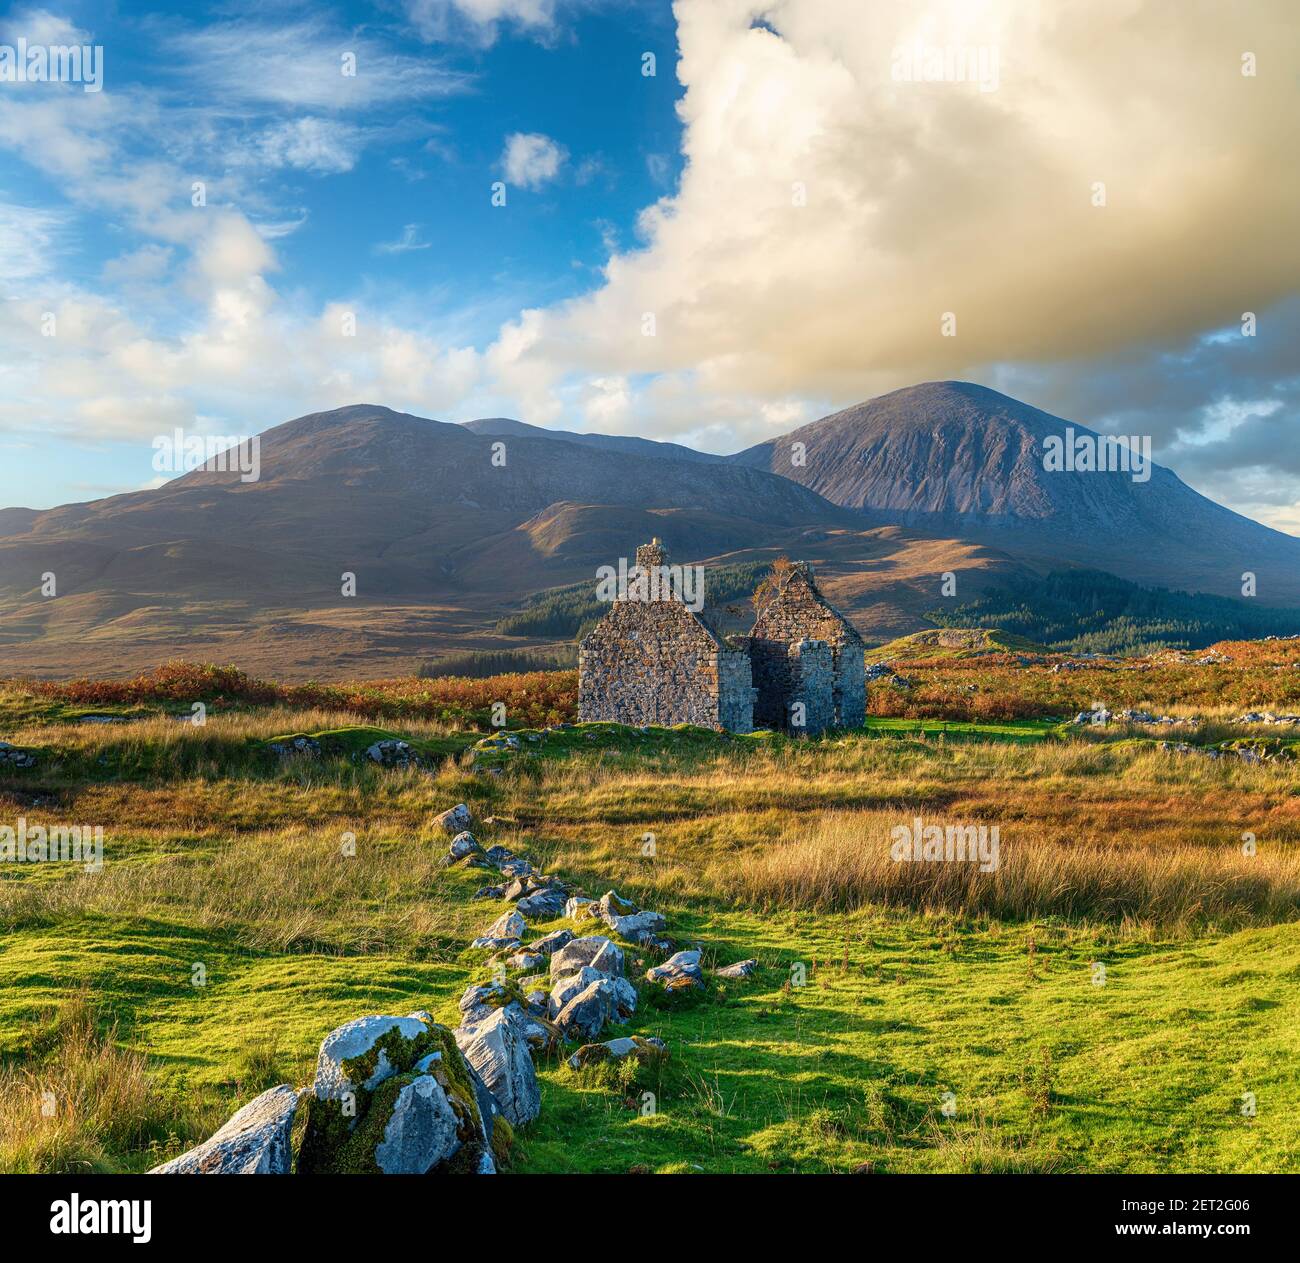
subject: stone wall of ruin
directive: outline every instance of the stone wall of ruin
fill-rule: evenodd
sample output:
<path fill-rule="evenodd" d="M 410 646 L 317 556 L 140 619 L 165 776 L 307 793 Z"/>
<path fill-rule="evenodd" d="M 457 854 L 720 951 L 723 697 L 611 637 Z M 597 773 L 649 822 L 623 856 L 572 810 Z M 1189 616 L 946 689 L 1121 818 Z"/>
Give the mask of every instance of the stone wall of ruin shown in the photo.
<path fill-rule="evenodd" d="M 579 719 L 584 722 L 606 721 L 638 726 L 688 723 L 716 729 L 752 731 L 752 693 L 747 656 L 720 645 L 680 601 L 615 601 L 606 617 L 584 639 L 579 650 Z"/>
<path fill-rule="evenodd" d="M 795 734 L 815 735 L 833 726 L 835 722 L 834 699 L 834 664 L 832 647 L 823 641 L 805 639 L 790 645 L 788 654 L 792 687 L 790 705 L 792 714 L 788 720 L 788 728 Z M 803 723 L 798 724 L 801 706 Z"/>
<path fill-rule="evenodd" d="M 783 729 L 788 727 L 790 708 L 796 697 L 797 678 L 790 648 L 804 640 L 824 641 L 831 653 L 832 673 L 830 704 L 832 719 L 825 726 L 860 726 L 865 716 L 865 690 L 862 640 L 853 627 L 825 602 L 816 588 L 810 567 L 799 565 L 780 591 L 761 609 L 751 634 L 753 681 L 758 694 L 754 712 L 756 725 Z"/>
<path fill-rule="evenodd" d="M 725 730 L 740 733 L 753 732 L 753 713 L 756 691 L 752 686 L 752 673 L 751 662 L 747 651 L 725 648 L 720 651 L 718 659 L 720 688 L 719 707 L 720 726 Z"/>
<path fill-rule="evenodd" d="M 846 646 L 835 651 L 835 724 L 839 727 L 860 727 L 865 719 L 865 705 L 866 693 L 864 655 L 861 645 Z"/>

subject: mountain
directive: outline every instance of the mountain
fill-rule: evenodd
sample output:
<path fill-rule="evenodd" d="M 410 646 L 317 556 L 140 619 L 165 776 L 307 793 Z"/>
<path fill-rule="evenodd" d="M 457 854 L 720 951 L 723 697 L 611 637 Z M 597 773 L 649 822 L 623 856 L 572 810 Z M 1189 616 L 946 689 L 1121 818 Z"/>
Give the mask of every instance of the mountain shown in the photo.
<path fill-rule="evenodd" d="M 509 634 L 513 615 L 538 591 L 593 582 L 597 567 L 632 556 L 636 545 L 657 534 L 678 562 L 733 567 L 767 564 L 782 554 L 811 561 L 828 596 L 870 640 L 889 639 L 933 625 L 944 574 L 957 576 L 956 601 L 986 616 L 1066 563 L 1171 588 L 1229 591 L 1242 569 L 1259 574 L 1261 606 L 1292 604 L 1300 544 L 1216 506 L 1158 467 L 1142 485 L 1117 475 L 1046 473 L 1039 454 L 1044 439 L 1066 423 L 984 388 L 944 382 L 884 396 L 732 457 L 714 458 L 650 440 L 545 431 L 501 418 L 457 426 L 365 404 L 302 416 L 261 433 L 259 480 L 205 466 L 158 488 L 45 511 L 0 509 L 0 675 L 131 674 L 172 657 L 228 662 L 278 678 L 366 678 L 410 673 L 429 658 L 463 652 L 545 646 L 545 634 Z M 787 469 L 791 442 L 806 444 L 807 464 Z M 54 573 L 58 594 L 44 596 L 41 577 Z M 342 594 L 346 573 L 355 574 L 356 596 Z"/>
<path fill-rule="evenodd" d="M 502 439 L 369 404 L 303 416 L 262 433 L 259 480 L 248 482 L 211 464 L 154 489 L 46 511 L 9 510 L 0 548 L 0 672 L 128 671 L 173 655 L 229 659 L 281 674 L 396 674 L 443 650 L 481 648 L 498 618 L 539 589 L 583 581 L 654 534 L 664 539 L 676 559 L 689 563 L 746 550 L 802 552 L 804 535 L 859 531 L 858 519 L 810 490 L 762 470 L 517 433 Z M 341 595 L 345 572 L 356 575 L 356 598 Z M 57 596 L 42 596 L 42 575 L 56 575 Z"/>
<path fill-rule="evenodd" d="M 485 418 L 463 423 L 464 428 L 476 434 L 495 437 L 502 436 L 520 436 L 550 439 L 652 457 L 703 463 L 723 463 L 726 457 L 697 451 L 683 445 L 634 437 L 552 430 L 506 418 Z"/>
<path fill-rule="evenodd" d="M 934 382 L 896 391 L 826 417 L 730 457 L 733 464 L 770 470 L 816 491 L 834 503 L 863 512 L 874 523 L 887 522 L 984 543 L 1036 562 L 1066 561 L 1112 573 L 1140 583 L 1240 597 L 1243 572 L 1256 574 L 1258 599 L 1268 605 L 1300 604 L 1300 540 L 1240 516 L 1192 490 L 1167 468 L 1153 464 L 1148 482 L 1124 474 L 1044 469 L 1045 440 L 1068 433 L 1096 440 L 1098 433 L 1076 422 L 1067 422 L 993 390 L 965 382 Z M 802 444 L 803 464 L 791 462 L 795 443 Z"/>

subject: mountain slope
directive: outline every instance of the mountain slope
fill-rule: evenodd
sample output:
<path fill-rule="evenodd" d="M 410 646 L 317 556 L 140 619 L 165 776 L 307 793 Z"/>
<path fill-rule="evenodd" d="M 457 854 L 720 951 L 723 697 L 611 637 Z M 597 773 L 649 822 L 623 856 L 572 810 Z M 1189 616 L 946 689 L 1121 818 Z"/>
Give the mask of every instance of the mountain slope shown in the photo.
<path fill-rule="evenodd" d="M 733 464 L 770 470 L 815 490 L 833 502 L 866 513 L 873 522 L 885 521 L 984 542 L 1036 561 L 1068 561 L 1165 587 L 1240 596 L 1243 572 L 1256 574 L 1260 601 L 1276 606 L 1300 601 L 1300 541 L 1229 511 L 1188 487 L 1170 470 L 1153 464 L 1149 481 L 1137 482 L 1128 474 L 1044 470 L 1044 440 L 1072 428 L 1076 435 L 1096 436 L 1088 427 L 1060 419 L 985 387 L 959 382 L 934 382 L 896 391 L 837 413 L 730 457 Z M 804 444 L 804 464 L 792 463 L 792 444 Z"/>
<path fill-rule="evenodd" d="M 724 463 L 727 458 L 674 443 L 657 441 L 633 436 L 611 435 L 552 430 L 507 418 L 483 418 L 463 423 L 463 428 L 482 436 L 500 437 L 505 436 L 544 438 L 557 440 L 614 451 L 622 451 L 644 456 L 701 463 Z"/>
<path fill-rule="evenodd" d="M 768 563 L 781 554 L 813 561 L 826 593 L 869 639 L 888 639 L 931 625 L 945 573 L 957 575 L 956 601 L 973 603 L 989 588 L 1033 592 L 1039 576 L 1067 561 L 1173 589 L 1226 589 L 1243 568 L 1260 574 L 1260 605 L 1300 604 L 1275 590 L 1297 575 L 1300 544 L 1212 505 L 1162 469 L 1140 486 L 1102 475 L 1045 475 L 1034 445 L 1065 424 L 996 393 L 950 383 L 917 388 L 848 410 L 788 436 L 809 446 L 805 468 L 781 471 L 782 440 L 722 461 L 677 459 L 672 445 L 617 439 L 607 446 L 514 423 L 492 422 L 490 434 L 365 404 L 303 416 L 262 433 L 260 480 L 244 484 L 237 473 L 200 469 L 156 489 L 46 511 L 0 510 L 0 674 L 132 673 L 174 656 L 232 663 L 282 678 L 407 674 L 432 655 L 544 643 L 541 637 L 510 638 L 494 630 L 498 621 L 540 590 L 583 582 L 654 534 L 664 539 L 676 561 L 723 565 Z M 46 572 L 57 575 L 57 596 L 40 592 Z M 356 596 L 341 594 L 344 573 L 356 575 Z"/>
<path fill-rule="evenodd" d="M 266 653 L 276 671 L 310 672 L 373 656 L 382 647 L 426 657 L 444 648 L 473 648 L 504 610 L 541 588 L 577 582 L 659 533 L 681 562 L 705 560 L 720 551 L 788 546 L 805 531 L 832 528 L 854 518 L 808 489 L 759 469 L 642 455 L 525 434 L 505 438 L 504 464 L 491 436 L 378 407 L 361 405 L 298 418 L 262 433 L 259 480 L 243 483 L 238 472 L 200 468 L 159 488 L 41 512 L 15 511 L 5 516 L 13 526 L 0 540 L 0 673 L 53 666 L 110 671 L 174 653 L 210 657 Z M 52 571 L 58 580 L 55 597 L 42 596 L 42 576 Z M 341 594 L 348 573 L 355 575 L 356 597 Z"/>

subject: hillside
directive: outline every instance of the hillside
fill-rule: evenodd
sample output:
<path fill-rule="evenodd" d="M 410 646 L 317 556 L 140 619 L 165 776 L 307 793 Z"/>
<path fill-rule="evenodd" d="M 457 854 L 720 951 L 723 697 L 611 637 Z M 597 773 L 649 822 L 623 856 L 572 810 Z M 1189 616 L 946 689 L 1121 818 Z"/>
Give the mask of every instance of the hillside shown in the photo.
<path fill-rule="evenodd" d="M 651 440 L 632 436 L 580 433 L 564 430 L 553 430 L 507 418 L 483 418 L 464 423 L 464 428 L 478 435 L 491 437 L 520 436 L 561 441 L 613 451 L 622 451 L 662 459 L 673 459 L 701 463 L 720 463 L 726 461 L 725 457 L 699 451 L 680 444 Z"/>
<path fill-rule="evenodd" d="M 1208 502 L 1164 469 L 1137 485 L 1122 475 L 1044 474 L 1034 446 L 1063 422 L 983 388 L 949 383 L 916 387 L 861 405 L 794 432 L 807 446 L 807 466 L 782 470 L 780 439 L 725 460 L 630 436 L 576 435 L 497 418 L 457 426 L 365 404 L 300 417 L 262 433 L 260 481 L 204 468 L 154 489 L 50 510 L 0 509 L 0 659 L 8 673 L 132 675 L 174 656 L 222 661 L 288 679 L 411 675 L 435 658 L 545 648 L 553 635 L 505 629 L 511 616 L 547 593 L 584 582 L 652 536 L 663 538 L 676 562 L 717 568 L 766 565 L 782 554 L 813 562 L 826 593 L 870 641 L 889 640 L 945 620 L 952 612 L 940 589 L 944 574 L 956 577 L 956 600 L 978 621 L 999 611 L 983 602 L 988 589 L 1031 593 L 1041 575 L 1077 564 L 1175 590 L 1235 593 L 1243 569 L 1258 573 L 1261 606 L 1300 605 L 1300 544 Z M 57 576 L 57 596 L 41 595 L 41 575 Z M 1220 618 L 1209 632 L 1252 634 Z M 344 573 L 355 575 L 356 596 L 341 595 Z"/>
<path fill-rule="evenodd" d="M 682 563 L 763 564 L 784 553 L 825 565 L 829 590 L 875 634 L 890 635 L 917 623 L 938 572 L 960 570 L 978 592 L 985 576 L 1005 578 L 1019 572 L 1011 560 L 992 551 L 891 528 L 875 531 L 814 492 L 765 471 L 711 461 L 675 459 L 670 445 L 650 444 L 651 456 L 624 444 L 611 448 L 513 430 L 504 439 L 366 404 L 298 418 L 261 434 L 261 479 L 244 484 L 237 473 L 198 469 L 159 488 L 46 511 L 7 510 L 0 542 L 0 654 L 9 673 L 130 675 L 171 657 L 202 657 L 292 679 L 413 673 L 437 654 L 524 647 L 545 639 L 501 638 L 494 624 L 540 590 L 578 583 L 656 534 Z M 41 574 L 57 575 L 57 597 L 40 596 Z M 356 597 L 340 596 L 343 573 L 356 574 Z M 493 463 L 495 442 L 505 441 L 505 465 Z"/>
<path fill-rule="evenodd" d="M 942 723 L 940 699 L 976 708 L 989 691 L 1015 713 L 1149 702 L 1219 718 L 1175 731 L 1198 749 L 1238 737 L 1279 746 L 1278 729 L 1224 722 L 1249 707 L 1296 708 L 1295 644 L 1225 647 L 1224 662 L 1123 671 L 1096 661 L 1060 673 L 977 657 L 908 662 L 912 687 L 872 686 L 895 711 L 920 696 L 924 718 L 871 719 L 863 730 L 815 740 L 610 725 L 555 726 L 574 703 L 525 679 L 282 690 L 212 672 L 166 673 L 118 692 L 98 686 L 0 687 L 0 727 L 36 764 L 0 766 L 0 804 L 7 818 L 104 820 L 104 870 L 91 879 L 73 862 L 11 864 L 0 889 L 0 1170 L 141 1171 L 190 1147 L 267 1087 L 310 1082 L 323 1035 L 359 1015 L 427 1010 L 451 1027 L 466 987 L 530 967 L 471 945 L 519 894 L 483 899 L 484 868 L 447 861 L 449 839 L 432 816 L 463 801 L 482 846 L 504 846 L 576 892 L 617 894 L 665 916 L 670 945 L 702 948 L 705 988 L 669 995 L 644 977 L 665 952 L 621 939 L 636 1010 L 607 1032 L 664 1039 L 670 1054 L 662 1073 L 574 1071 L 565 1064 L 580 1040 L 535 1058 L 542 1109 L 501 1156 L 511 1172 L 1101 1172 L 1294 1170 L 1297 1126 L 1287 1101 L 1300 1048 L 1300 942 L 1294 753 L 1251 762 L 1162 749 L 1168 728 L 1078 727 L 985 714 Z M 998 869 L 897 863 L 890 838 L 911 817 L 1001 828 Z M 526 937 L 592 933 L 592 920 L 529 914 Z M 364 752 L 383 740 L 407 741 L 419 765 L 385 768 Z M 486 731 L 499 698 L 509 698 L 515 747 Z M 196 697 L 213 702 L 206 726 L 175 722 Z M 318 758 L 278 755 L 289 733 L 316 743 Z M 1236 1108 L 1245 1083 L 1266 1107 L 1247 1120 Z M 1229 845 L 1246 821 L 1259 835 L 1257 854 Z M 753 960 L 750 978 L 717 979 L 713 968 Z M 49 1090 L 77 1107 L 53 1116 L 39 1107 Z M 645 1090 L 657 1099 L 653 1118 L 636 1107 Z M 196 960 L 207 970 L 201 995 L 190 981 Z"/>
<path fill-rule="evenodd" d="M 1086 425 L 1060 419 L 986 387 L 963 382 L 931 382 L 886 394 L 811 423 L 732 456 L 733 464 L 770 470 L 812 488 L 834 503 L 866 513 L 873 523 L 888 521 L 942 535 L 984 542 L 1031 561 L 1070 562 L 1168 588 L 1240 597 L 1243 572 L 1256 573 L 1261 604 L 1300 604 L 1300 541 L 1231 512 L 1189 488 L 1169 469 L 1153 464 L 1149 481 L 1138 482 L 1124 472 L 1046 471 L 1043 464 L 1044 440 L 1072 428 L 1077 436 L 1096 436 Z M 791 463 L 792 443 L 804 444 L 804 464 Z"/>
<path fill-rule="evenodd" d="M 1042 642 L 1051 648 L 1076 652 L 1135 653 L 1161 648 L 1201 649 L 1221 640 L 1245 640 L 1293 633 L 1300 624 L 1300 610 L 1276 608 L 1204 594 L 1190 594 L 1137 585 L 1102 572 L 1078 569 L 1010 581 L 986 589 L 978 599 L 951 608 L 935 607 L 926 616 L 944 628 L 974 627 L 1016 633 Z"/>

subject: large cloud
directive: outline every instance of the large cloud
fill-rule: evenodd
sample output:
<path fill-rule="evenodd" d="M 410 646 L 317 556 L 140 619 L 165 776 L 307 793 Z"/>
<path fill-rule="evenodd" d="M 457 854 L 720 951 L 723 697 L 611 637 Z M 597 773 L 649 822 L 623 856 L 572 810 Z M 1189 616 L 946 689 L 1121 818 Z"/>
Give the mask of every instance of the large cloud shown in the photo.
<path fill-rule="evenodd" d="M 686 168 L 678 192 L 644 213 L 645 249 L 611 258 L 604 286 L 587 298 L 525 318 L 503 341 L 502 370 L 517 362 L 535 387 L 538 366 L 602 374 L 690 373 L 704 394 L 853 399 L 921 379 L 961 375 L 994 362 L 1050 363 L 1102 356 L 1185 338 L 1271 306 L 1300 282 L 1293 226 L 1300 218 L 1300 186 L 1286 148 L 1298 35 L 1290 0 L 1260 0 L 1227 7 L 1215 0 L 1183 0 L 1175 15 L 1163 0 L 1006 0 L 862 5 L 855 0 L 677 0 Z M 900 82 L 894 74 L 897 48 L 996 54 L 996 91 L 968 82 Z M 1257 76 L 1240 72 L 1247 51 L 1259 55 Z M 945 312 L 956 315 L 956 337 L 940 335 Z M 1094 206 L 1094 183 L 1104 182 L 1106 205 Z M 647 312 L 655 316 L 654 336 L 644 335 Z"/>

